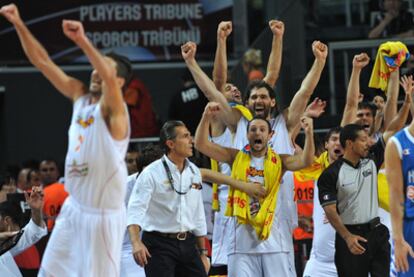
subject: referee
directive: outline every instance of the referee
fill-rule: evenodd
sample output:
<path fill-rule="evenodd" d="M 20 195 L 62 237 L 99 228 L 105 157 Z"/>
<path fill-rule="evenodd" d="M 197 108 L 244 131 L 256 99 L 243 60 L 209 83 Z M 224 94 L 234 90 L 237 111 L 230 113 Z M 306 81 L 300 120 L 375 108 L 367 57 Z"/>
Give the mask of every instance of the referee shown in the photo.
<path fill-rule="evenodd" d="M 344 150 L 344 155 L 328 167 L 321 175 L 318 181 L 319 199 L 329 221 L 336 231 L 335 252 L 335 263 L 339 276 L 368 276 L 369 272 L 373 276 L 389 276 L 390 260 L 389 230 L 379 221 L 378 210 L 377 172 L 384 159 L 384 141 L 381 137 L 378 142 L 370 147 L 370 138 L 361 125 L 349 124 L 344 127 L 340 134 L 340 142 Z"/>

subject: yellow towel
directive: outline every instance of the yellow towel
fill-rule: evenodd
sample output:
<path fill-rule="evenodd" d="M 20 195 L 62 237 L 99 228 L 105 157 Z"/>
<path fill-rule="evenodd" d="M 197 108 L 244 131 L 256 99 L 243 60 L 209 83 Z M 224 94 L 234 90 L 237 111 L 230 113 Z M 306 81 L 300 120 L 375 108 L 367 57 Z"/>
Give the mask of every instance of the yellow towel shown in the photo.
<path fill-rule="evenodd" d="M 406 45 L 401 42 L 397 41 L 391 42 L 390 41 L 380 45 L 376 57 L 375 63 L 372 71 L 371 76 L 369 83 L 369 87 L 374 88 L 378 88 L 386 92 L 389 77 L 390 73 L 398 69 L 410 55 L 406 46 Z"/>
<path fill-rule="evenodd" d="M 379 206 L 385 210 L 389 212 L 390 211 L 389 204 L 389 187 L 388 182 L 387 182 L 385 173 L 384 173 L 380 171 L 378 174 L 378 196 Z"/>
<path fill-rule="evenodd" d="M 218 184 L 213 182 L 212 187 L 212 210 L 215 211 L 219 211 L 220 209 L 220 204 L 218 198 Z M 234 103 L 229 103 L 231 107 L 232 107 L 240 111 L 243 117 L 245 117 L 249 122 L 253 117 L 249 109 L 242 105 Z M 218 172 L 218 162 L 210 158 L 211 170 L 214 171 Z"/>
<path fill-rule="evenodd" d="M 218 197 L 218 185 L 217 183 L 213 183 L 212 186 L 212 194 L 213 192 L 212 199 L 212 210 L 215 211 L 219 211 L 220 209 L 220 207 Z M 211 169 L 213 171 L 218 172 L 218 164 L 216 160 L 212 159 L 210 159 Z"/>
<path fill-rule="evenodd" d="M 250 197 L 244 192 L 230 188 L 229 193 L 227 207 L 225 214 L 227 216 L 235 216 L 239 224 L 250 224 L 255 230 L 257 235 L 260 240 L 265 240 L 269 237 L 275 211 L 280 184 L 282 169 L 282 163 L 280 158 L 269 146 L 267 152 L 264 162 L 264 186 L 268 193 L 265 199 L 260 200 L 260 208 L 258 212 L 255 216 L 250 216 Z M 251 162 L 249 147 L 247 146 L 238 153 L 233 164 L 232 171 L 232 178 L 243 181 L 247 181 L 247 171 L 250 166 L 250 160 Z"/>
<path fill-rule="evenodd" d="M 318 180 L 319 177 L 322 173 L 329 165 L 328 153 L 329 152 L 325 151 L 317 158 L 315 157 L 314 161 L 311 166 L 308 167 L 294 172 L 295 177 L 298 181 L 303 182 L 313 180 Z"/>
<path fill-rule="evenodd" d="M 233 103 L 230 103 L 230 105 L 231 107 L 236 109 L 240 111 L 243 117 L 247 119 L 249 121 L 253 119 L 253 116 L 249 109 L 242 105 Z"/>

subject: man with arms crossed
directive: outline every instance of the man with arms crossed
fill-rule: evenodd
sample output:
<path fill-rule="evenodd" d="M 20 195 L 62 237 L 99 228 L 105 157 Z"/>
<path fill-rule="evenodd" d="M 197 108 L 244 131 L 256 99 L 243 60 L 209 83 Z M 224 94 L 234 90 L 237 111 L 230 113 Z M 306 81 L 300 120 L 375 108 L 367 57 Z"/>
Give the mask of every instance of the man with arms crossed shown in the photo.
<path fill-rule="evenodd" d="M 80 22 L 64 20 L 62 25 L 65 35 L 79 46 L 89 59 L 94 69 L 92 73 L 89 91 L 82 82 L 65 74 L 50 58 L 45 50 L 33 36 L 20 18 L 17 7 L 12 4 L 1 8 L 0 13 L 14 25 L 24 50 L 28 58 L 59 91 L 74 102 L 73 114 L 69 134 L 69 143 L 65 166 L 65 188 L 70 193 L 62 208 L 44 255 L 39 276 L 118 276 L 120 269 L 120 254 L 125 225 L 125 212 L 124 203 L 125 185 L 127 174 L 124 159 L 128 144 L 129 133 L 128 114 L 123 101 L 121 88 L 124 84 L 130 66 L 127 61 L 117 57 L 103 57 L 95 48 L 87 38 Z"/>

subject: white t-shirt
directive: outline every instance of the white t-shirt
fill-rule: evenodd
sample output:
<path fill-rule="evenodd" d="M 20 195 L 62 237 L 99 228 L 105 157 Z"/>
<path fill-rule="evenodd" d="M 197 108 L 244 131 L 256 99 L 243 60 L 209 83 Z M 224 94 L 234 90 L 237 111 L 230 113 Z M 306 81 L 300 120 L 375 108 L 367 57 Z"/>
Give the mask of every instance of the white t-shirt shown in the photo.
<path fill-rule="evenodd" d="M 15 262 L 13 257 L 19 254 L 34 244 L 47 234 L 47 229 L 45 224 L 43 227 L 41 227 L 35 224 L 32 219 L 31 219 L 27 225 L 23 227 L 24 232 L 22 236 L 14 247 L 7 252 L 0 256 L 0 276 L 5 277 L 18 277 L 22 276 L 22 275 Z"/>
<path fill-rule="evenodd" d="M 335 230 L 329 222 L 323 209 L 319 201 L 318 192 L 318 186 L 315 180 L 314 193 L 315 197 L 314 198 L 313 217 L 314 233 L 311 253 L 310 257 L 322 262 L 334 262 L 335 244 Z"/>

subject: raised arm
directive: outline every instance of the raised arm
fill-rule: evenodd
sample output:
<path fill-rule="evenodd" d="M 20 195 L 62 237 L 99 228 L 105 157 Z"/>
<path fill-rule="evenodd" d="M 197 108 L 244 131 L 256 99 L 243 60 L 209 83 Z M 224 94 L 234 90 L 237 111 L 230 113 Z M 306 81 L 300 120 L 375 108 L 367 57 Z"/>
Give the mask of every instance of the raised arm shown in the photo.
<path fill-rule="evenodd" d="M 273 35 L 271 52 L 270 53 L 267 66 L 266 75 L 263 80 L 274 89 L 276 83 L 279 78 L 281 65 L 282 61 L 283 39 L 284 31 L 284 24 L 282 21 L 274 20 L 269 21 L 269 26 L 271 30 Z"/>
<path fill-rule="evenodd" d="M 24 192 L 26 201 L 31 209 L 31 218 L 36 225 L 42 227 L 46 227 L 46 225 L 43 219 L 43 212 L 42 214 L 44 202 L 43 195 L 43 191 L 41 187 L 39 186 L 33 186 L 30 195 L 26 192 L 25 193 Z"/>
<path fill-rule="evenodd" d="M 369 57 L 366 53 L 362 53 L 354 56 L 353 61 L 353 67 L 351 75 L 348 86 L 346 102 L 342 119 L 340 126 L 344 126 L 353 122 L 356 120 L 356 117 L 360 92 L 360 77 L 361 71 L 369 62 Z"/>
<path fill-rule="evenodd" d="M 385 104 L 384 111 L 384 129 L 386 129 L 397 113 L 397 105 L 399 90 L 399 69 L 395 70 L 397 71 L 391 72 L 388 82 L 387 93 L 387 100 Z"/>
<path fill-rule="evenodd" d="M 121 140 L 126 137 L 128 133 L 128 116 L 125 108 L 121 89 L 125 80 L 117 77 L 116 62 L 109 58 L 106 58 L 97 50 L 86 36 L 81 21 L 64 20 L 62 24 L 64 34 L 81 48 L 102 80 L 102 88 L 101 109 L 103 115 L 108 121 L 108 127 L 113 138 Z"/>
<path fill-rule="evenodd" d="M 218 25 L 217 34 L 217 46 L 215 56 L 213 71 L 213 80 L 216 87 L 220 92 L 223 92 L 225 85 L 227 81 L 227 69 L 228 71 L 227 64 L 227 37 L 231 34 L 232 30 L 232 23 L 229 21 L 223 21 Z"/>
<path fill-rule="evenodd" d="M 391 12 L 386 12 L 384 18 L 369 32 L 368 37 L 368 38 L 372 39 L 381 37 L 381 35 L 384 30 L 395 17 L 399 15 L 398 14 L 393 11 Z"/>
<path fill-rule="evenodd" d="M 60 93 L 74 101 L 86 92 L 86 88 L 82 82 L 74 78 L 69 76 L 65 73 L 53 62 L 44 48 L 32 34 L 20 17 L 18 9 L 14 4 L 9 4 L 11 5 L 3 6 L 0 10 L 0 14 L 4 16 L 8 21 L 14 25 L 22 47 L 28 59 L 35 67 L 41 71 L 43 75 L 47 78 Z"/>
<path fill-rule="evenodd" d="M 327 104 L 327 102 L 322 100 L 317 97 L 307 106 L 307 107 L 304 113 L 304 116 L 311 117 L 309 118 L 315 119 L 319 118 L 325 111 L 325 108 Z M 299 122 L 294 129 L 290 132 L 290 136 L 292 141 L 295 142 L 298 134 L 299 134 L 301 128 L 301 124 Z"/>
<path fill-rule="evenodd" d="M 301 85 L 300 89 L 296 92 L 288 109 L 284 113 L 286 120 L 286 124 L 289 131 L 293 129 L 299 122 L 300 119 L 303 114 L 311 96 L 313 93 L 319 81 L 323 68 L 324 68 L 328 52 L 328 49 L 326 45 L 318 41 L 314 41 L 312 45 L 312 50 L 315 57 L 315 60 L 312 67 L 306 76 Z"/>
<path fill-rule="evenodd" d="M 313 121 L 311 117 L 302 116 L 301 121 L 300 119 L 301 125 L 305 133 L 305 143 L 303 151 L 299 154 L 293 155 L 294 156 L 288 155 L 280 155 L 283 165 L 284 170 L 294 171 L 302 169 L 307 167 L 311 165 L 313 161 L 315 154 L 315 149 L 313 133 Z"/>
<path fill-rule="evenodd" d="M 213 102 L 209 102 L 206 107 L 201 120 L 197 128 L 195 137 L 194 142 L 196 149 L 205 155 L 217 161 L 228 163 L 230 165 L 233 163 L 234 159 L 238 152 L 238 150 L 221 146 L 212 142 L 208 138 L 208 131 L 211 118 L 220 111 L 220 104 Z"/>
<path fill-rule="evenodd" d="M 198 64 L 195 59 L 196 49 L 196 44 L 192 42 L 188 42 L 181 47 L 183 57 L 185 61 L 187 66 L 199 88 L 201 89 L 208 100 L 219 103 L 221 106 L 221 113 L 220 117 L 227 126 L 231 128 L 235 129 L 239 120 L 242 114 L 236 110 L 231 108 L 228 104 L 224 96 L 221 92 L 217 90 L 214 83 L 203 71 Z"/>
<path fill-rule="evenodd" d="M 397 115 L 393 119 L 388 126 L 383 135 L 384 142 L 387 143 L 390 137 L 394 136 L 393 135 L 404 127 L 407 121 L 411 106 L 413 102 L 412 99 L 413 89 L 414 89 L 412 76 L 407 77 L 405 75 L 401 80 L 401 85 L 403 86 L 405 93 L 405 98 L 403 104 L 399 110 Z"/>

